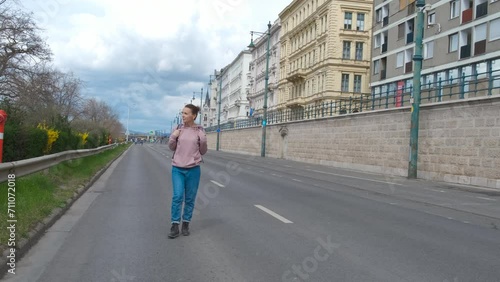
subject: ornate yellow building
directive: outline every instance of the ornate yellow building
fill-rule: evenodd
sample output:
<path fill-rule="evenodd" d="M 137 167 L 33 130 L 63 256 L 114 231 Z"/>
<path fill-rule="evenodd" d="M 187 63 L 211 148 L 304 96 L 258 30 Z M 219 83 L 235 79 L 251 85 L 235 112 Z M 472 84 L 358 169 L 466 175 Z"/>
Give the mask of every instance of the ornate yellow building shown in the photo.
<path fill-rule="evenodd" d="M 371 36 L 373 1 L 337 0 L 294 0 L 279 15 L 282 24 L 281 35 L 280 79 L 278 85 L 278 100 L 274 109 L 282 110 L 288 108 L 300 111 L 304 106 L 315 105 L 332 100 L 347 99 L 351 96 L 359 96 L 360 92 L 369 95 Z"/>

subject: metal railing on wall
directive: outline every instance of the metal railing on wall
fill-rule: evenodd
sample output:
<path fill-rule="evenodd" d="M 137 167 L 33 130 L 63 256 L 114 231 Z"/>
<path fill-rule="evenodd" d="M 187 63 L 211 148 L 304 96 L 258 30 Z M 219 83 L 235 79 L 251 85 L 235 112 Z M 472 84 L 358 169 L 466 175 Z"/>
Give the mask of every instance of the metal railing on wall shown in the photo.
<path fill-rule="evenodd" d="M 8 179 L 8 175 L 15 173 L 16 177 L 20 177 L 43 170 L 60 163 L 66 161 L 80 158 L 96 154 L 111 148 L 114 148 L 118 144 L 113 144 L 91 149 L 72 150 L 44 156 L 28 159 L 5 163 L 0 163 L 0 182 L 6 181 Z"/>
<path fill-rule="evenodd" d="M 298 121 L 353 114 L 357 113 L 410 106 L 413 89 L 412 85 L 406 85 L 402 82 L 399 83 L 394 83 L 393 87 L 384 87 L 383 91 L 374 92 L 369 94 L 365 93 L 342 93 L 342 97 L 318 103 L 280 110 L 268 111 L 267 125 L 287 122 Z M 500 70 L 490 71 L 468 75 L 464 73 L 458 77 L 439 78 L 435 81 L 423 81 L 421 88 L 421 104 L 444 102 L 485 96 L 500 95 Z M 230 121 L 220 125 L 221 130 L 261 126 L 262 120 L 261 116 Z M 206 132 L 216 132 L 217 126 L 206 127 Z"/>

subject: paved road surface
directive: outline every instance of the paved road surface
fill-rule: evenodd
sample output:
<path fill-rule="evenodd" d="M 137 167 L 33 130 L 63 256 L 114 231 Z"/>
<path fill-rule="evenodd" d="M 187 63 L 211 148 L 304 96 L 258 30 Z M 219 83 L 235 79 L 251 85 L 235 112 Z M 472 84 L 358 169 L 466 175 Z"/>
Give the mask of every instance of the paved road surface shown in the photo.
<path fill-rule="evenodd" d="M 202 166 L 202 178 L 190 236 L 168 239 L 171 195 L 170 164 L 171 153 L 165 145 L 133 145 L 75 204 L 47 233 L 18 264 L 16 276 L 7 274 L 2 281 L 56 282 L 61 281 L 230 281 L 433 281 L 437 282 L 500 281 L 500 196 L 463 191 L 460 186 L 355 172 L 288 161 L 209 151 Z"/>

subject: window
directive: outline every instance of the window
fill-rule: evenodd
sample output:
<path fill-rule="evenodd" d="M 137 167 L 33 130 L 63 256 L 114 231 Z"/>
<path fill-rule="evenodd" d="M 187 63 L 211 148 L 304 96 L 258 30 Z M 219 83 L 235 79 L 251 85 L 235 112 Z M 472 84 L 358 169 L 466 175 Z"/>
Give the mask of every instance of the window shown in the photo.
<path fill-rule="evenodd" d="M 474 55 L 484 54 L 486 51 L 486 44 L 487 28 L 487 24 L 485 23 L 480 25 L 475 26 L 474 31 Z"/>
<path fill-rule="evenodd" d="M 361 75 L 354 75 L 354 87 L 353 92 L 357 93 L 361 93 Z"/>
<path fill-rule="evenodd" d="M 343 59 L 350 59 L 351 42 L 349 41 L 344 41 L 343 44 Z"/>
<path fill-rule="evenodd" d="M 379 48 L 381 44 L 381 34 L 377 34 L 379 35 L 375 35 L 374 49 L 375 48 Z"/>
<path fill-rule="evenodd" d="M 488 74 L 487 71 L 487 64 L 486 62 L 476 63 L 475 74 L 477 79 L 486 78 Z"/>
<path fill-rule="evenodd" d="M 435 12 L 432 12 L 428 14 L 427 21 L 428 25 L 430 25 L 435 24 L 436 16 Z"/>
<path fill-rule="evenodd" d="M 405 23 L 402 23 L 398 25 L 398 40 L 404 38 L 405 34 Z"/>
<path fill-rule="evenodd" d="M 349 74 L 342 74 L 341 89 L 342 92 L 349 92 Z"/>
<path fill-rule="evenodd" d="M 454 52 L 458 50 L 458 33 L 456 33 L 449 36 L 449 52 Z"/>
<path fill-rule="evenodd" d="M 442 72 L 437 73 L 437 81 L 436 79 L 438 87 L 442 85 L 447 85 L 448 80 L 447 79 L 447 73 L 446 71 L 442 71 Z"/>
<path fill-rule="evenodd" d="M 490 20 L 490 25 L 489 40 L 492 41 L 498 39 L 500 39 L 500 28 L 495 28 L 493 27 L 498 27 L 500 24 L 500 19 L 496 19 L 491 21 Z"/>
<path fill-rule="evenodd" d="M 450 2 L 450 19 L 451 19 L 455 18 L 459 16 L 459 4 L 458 0 L 454 0 Z"/>
<path fill-rule="evenodd" d="M 475 26 L 475 38 L 474 42 L 483 41 L 481 40 L 486 40 L 486 34 L 487 24 L 485 23 L 480 25 Z M 500 22 L 499 23 L 500 25 Z"/>
<path fill-rule="evenodd" d="M 357 16 L 357 25 L 356 29 L 359 31 L 364 31 L 364 22 L 365 14 L 361 13 L 358 13 Z"/>
<path fill-rule="evenodd" d="M 356 42 L 356 47 L 355 60 L 363 60 L 363 42 Z"/>
<path fill-rule="evenodd" d="M 424 59 L 428 59 L 433 57 L 434 41 L 430 41 L 430 42 L 425 43 L 424 48 Z"/>
<path fill-rule="evenodd" d="M 374 60 L 373 67 L 374 65 L 373 70 L 373 74 L 378 74 L 379 72 L 379 68 L 380 60 L 376 60 L 375 62 Z"/>
<path fill-rule="evenodd" d="M 396 66 L 397 68 L 402 67 L 403 67 L 404 63 L 404 53 L 403 51 L 398 53 L 397 52 L 396 58 L 397 56 L 396 62 Z"/>
<path fill-rule="evenodd" d="M 376 22 L 378 23 L 382 21 L 382 12 L 381 8 L 380 8 L 376 10 Z"/>
<path fill-rule="evenodd" d="M 348 30 L 352 29 L 352 12 L 345 12 L 344 27 L 344 29 Z"/>
<path fill-rule="evenodd" d="M 458 71 L 458 69 L 452 69 L 448 71 L 448 75 L 449 83 L 451 84 L 459 82 Z"/>
<path fill-rule="evenodd" d="M 426 88 L 433 88 L 434 86 L 434 74 L 431 74 L 424 76 L 423 84 L 422 86 Z"/>

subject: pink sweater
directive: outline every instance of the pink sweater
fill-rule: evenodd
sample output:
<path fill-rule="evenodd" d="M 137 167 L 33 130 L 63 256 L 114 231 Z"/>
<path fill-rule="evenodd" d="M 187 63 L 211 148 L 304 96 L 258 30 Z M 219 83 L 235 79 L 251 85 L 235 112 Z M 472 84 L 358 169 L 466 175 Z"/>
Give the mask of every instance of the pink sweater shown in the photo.
<path fill-rule="evenodd" d="M 176 138 L 171 135 L 168 143 L 170 150 L 174 151 L 172 162 L 173 166 L 184 168 L 189 168 L 197 166 L 201 163 L 202 157 L 207 151 L 207 141 L 206 134 L 202 126 L 197 125 L 193 127 L 187 127 L 181 126 L 180 130 L 180 134 L 178 138 Z"/>

